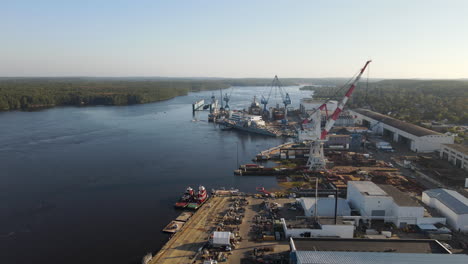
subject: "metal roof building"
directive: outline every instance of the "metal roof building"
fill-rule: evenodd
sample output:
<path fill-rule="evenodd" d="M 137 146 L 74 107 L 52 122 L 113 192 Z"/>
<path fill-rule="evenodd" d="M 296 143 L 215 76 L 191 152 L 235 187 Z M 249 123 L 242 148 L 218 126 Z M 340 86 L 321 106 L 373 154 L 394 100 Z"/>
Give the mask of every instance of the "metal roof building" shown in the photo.
<path fill-rule="evenodd" d="M 428 221 L 429 220 L 424 218 L 424 208 L 413 199 L 393 186 L 387 185 L 377 185 L 370 181 L 348 181 L 347 195 L 347 199 L 352 209 L 358 210 L 362 217 L 370 219 L 380 219 L 386 222 L 392 222 L 399 227 L 403 227 L 409 224 L 416 224 Z M 435 221 L 441 221 L 437 219 L 431 219 Z"/>
<path fill-rule="evenodd" d="M 445 189 L 439 188 L 441 189 L 434 189 L 428 190 L 423 192 L 422 197 L 422 201 L 429 206 L 436 209 L 447 218 L 447 223 L 453 228 L 461 231 L 468 232 L 468 199 L 456 191 Z"/>
<path fill-rule="evenodd" d="M 336 199 L 330 197 L 324 198 L 318 198 L 317 208 L 319 217 L 333 217 L 335 213 L 335 205 Z M 304 210 L 305 216 L 314 216 L 315 214 L 316 198 L 298 198 L 297 201 L 299 201 L 301 205 Z M 346 200 L 342 198 L 338 198 L 337 211 L 337 216 L 347 216 L 351 215 L 351 210 Z"/>
<path fill-rule="evenodd" d="M 326 252 L 304 251 L 297 251 L 297 259 L 295 263 L 300 264 L 374 264 L 409 263 L 418 264 L 416 263 L 427 264 L 432 263 L 437 264 L 444 263 L 459 264 L 464 264 L 468 262 L 468 256 L 463 254 L 456 255 L 452 254 L 448 255 L 444 254 L 397 253 L 365 252 Z"/>
<path fill-rule="evenodd" d="M 423 239 L 413 240 L 387 239 L 348 239 L 326 238 L 313 238 L 311 239 L 301 238 L 290 239 L 290 263 L 297 264 L 368 264 L 395 263 L 467 263 L 468 256 L 464 254 L 454 255 L 437 240 Z"/>
<path fill-rule="evenodd" d="M 457 144 L 443 144 L 440 153 L 440 157 L 443 159 L 447 160 L 455 166 L 464 169 L 468 171 L 468 147 L 467 145 Z"/>
<path fill-rule="evenodd" d="M 454 136 L 439 133 L 416 125 L 399 120 L 392 117 L 368 110 L 369 109 L 354 109 L 349 111 L 357 117 L 357 122 L 369 127 L 374 133 L 390 137 L 394 142 L 401 142 L 407 145 L 412 151 L 419 152 L 432 152 L 440 149 L 442 144 L 454 144 Z"/>

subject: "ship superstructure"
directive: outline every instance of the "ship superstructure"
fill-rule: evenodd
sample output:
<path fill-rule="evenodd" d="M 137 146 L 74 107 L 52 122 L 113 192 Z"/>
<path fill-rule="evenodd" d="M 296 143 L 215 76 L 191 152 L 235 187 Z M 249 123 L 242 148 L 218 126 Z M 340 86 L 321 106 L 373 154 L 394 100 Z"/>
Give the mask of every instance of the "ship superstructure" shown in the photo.
<path fill-rule="evenodd" d="M 277 137 L 281 135 L 280 131 L 267 127 L 265 122 L 262 117 L 263 116 L 257 115 L 253 115 L 247 114 L 243 112 L 237 111 L 239 112 L 232 112 L 230 119 L 224 119 L 220 124 L 228 127 L 248 132 L 260 134 L 264 135 Z"/>
<path fill-rule="evenodd" d="M 197 210 L 208 198 L 207 192 L 205 187 L 203 186 L 199 186 L 197 194 L 191 187 L 188 187 L 183 195 L 175 205 L 176 208 L 185 208 Z"/>

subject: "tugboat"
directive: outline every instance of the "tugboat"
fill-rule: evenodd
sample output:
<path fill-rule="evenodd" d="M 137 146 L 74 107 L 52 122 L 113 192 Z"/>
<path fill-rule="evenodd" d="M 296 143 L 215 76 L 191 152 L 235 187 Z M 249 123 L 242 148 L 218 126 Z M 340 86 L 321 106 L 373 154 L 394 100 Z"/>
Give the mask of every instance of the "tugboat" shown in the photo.
<path fill-rule="evenodd" d="M 190 187 L 187 187 L 187 188 L 184 194 L 180 199 L 179 201 L 175 203 L 175 207 L 178 208 L 183 208 L 187 207 L 188 204 L 193 201 L 194 194 L 194 190 Z"/>
<path fill-rule="evenodd" d="M 191 209 L 196 210 L 200 208 L 206 201 L 208 199 L 208 195 L 206 190 L 204 186 L 199 186 L 199 189 L 196 197 L 193 202 L 190 202 L 186 207 L 187 209 Z"/>

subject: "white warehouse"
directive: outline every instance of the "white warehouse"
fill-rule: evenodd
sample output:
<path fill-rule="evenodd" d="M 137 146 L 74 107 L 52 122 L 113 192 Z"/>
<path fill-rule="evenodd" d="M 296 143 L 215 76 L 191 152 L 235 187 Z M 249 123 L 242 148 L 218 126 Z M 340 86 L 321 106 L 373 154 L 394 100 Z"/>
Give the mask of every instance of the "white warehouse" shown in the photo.
<path fill-rule="evenodd" d="M 361 122 L 361 124 L 369 127 L 374 133 L 390 137 L 395 142 L 400 142 L 406 144 L 412 151 L 419 152 L 433 152 L 441 149 L 442 144 L 454 144 L 454 135 L 443 134 L 406 122 L 396 119 L 392 117 L 365 109 L 354 109 L 349 111 L 357 117 L 357 122 Z"/>
<path fill-rule="evenodd" d="M 362 219 L 376 219 L 383 220 L 386 222 L 392 222 L 398 227 L 403 227 L 409 224 L 419 224 L 436 223 L 438 222 L 445 223 L 445 218 L 429 218 L 424 217 L 424 207 L 420 206 L 417 202 L 396 188 L 390 185 L 377 185 L 369 181 L 348 181 L 347 198 L 352 208 L 360 212 Z"/>
<path fill-rule="evenodd" d="M 457 144 L 443 144 L 443 145 L 440 152 L 440 158 L 441 158 L 448 161 L 454 165 L 455 166 L 464 169 L 468 171 L 468 147 L 467 145 Z"/>
<path fill-rule="evenodd" d="M 317 208 L 318 213 L 317 215 L 321 217 L 334 217 L 335 213 L 335 205 L 336 199 L 333 197 L 328 197 L 324 198 L 318 198 L 318 203 L 316 204 L 316 198 L 298 198 L 297 200 L 301 205 L 304 211 L 305 216 L 310 217 L 315 215 L 315 208 Z M 337 216 L 351 216 L 351 210 L 346 200 L 342 198 L 338 198 L 337 209 Z"/>
<path fill-rule="evenodd" d="M 468 232 L 468 199 L 456 191 L 444 189 L 440 188 L 441 189 L 434 189 L 428 190 L 423 192 L 422 197 L 422 201 L 429 206 L 436 209 L 443 215 L 447 218 L 447 224 L 456 230 Z"/>

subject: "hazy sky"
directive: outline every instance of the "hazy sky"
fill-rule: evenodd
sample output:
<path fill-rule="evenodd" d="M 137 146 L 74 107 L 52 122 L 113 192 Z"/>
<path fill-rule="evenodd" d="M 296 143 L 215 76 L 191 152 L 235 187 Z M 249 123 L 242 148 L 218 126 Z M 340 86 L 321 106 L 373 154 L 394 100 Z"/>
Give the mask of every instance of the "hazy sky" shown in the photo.
<path fill-rule="evenodd" d="M 228 1 L 185 1 L 169 0 L 165 1 L 67 0 L 48 1 L 44 0 L 0 0 L 0 76 L 134 76 L 271 77 L 277 74 L 281 77 L 350 77 L 371 57 L 373 62 L 370 68 L 370 76 L 377 78 L 468 78 L 468 1 L 391 0 L 387 1 L 329 1 L 242 1 L 238 0 Z"/>

